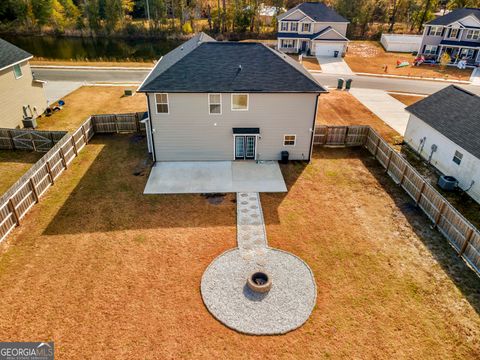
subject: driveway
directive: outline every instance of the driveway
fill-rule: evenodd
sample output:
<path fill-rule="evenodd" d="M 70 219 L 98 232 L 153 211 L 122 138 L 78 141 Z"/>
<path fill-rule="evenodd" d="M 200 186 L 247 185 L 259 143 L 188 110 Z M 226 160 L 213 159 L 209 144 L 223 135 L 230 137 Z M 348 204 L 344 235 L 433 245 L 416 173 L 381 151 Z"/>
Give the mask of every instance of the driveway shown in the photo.
<path fill-rule="evenodd" d="M 355 73 L 351 70 L 346 62 L 340 57 L 337 58 L 333 57 L 316 57 L 321 67 L 323 73 L 336 74 L 340 74 L 351 75 Z"/>
<path fill-rule="evenodd" d="M 476 68 L 472 73 L 470 80 L 472 83 L 472 85 L 480 86 L 480 68 Z"/>
<path fill-rule="evenodd" d="M 171 194 L 194 193 L 219 193 L 242 192 L 286 192 L 287 190 L 279 165 L 276 161 L 257 162 L 253 161 L 206 161 L 204 162 L 157 162 L 152 169 L 144 193 L 149 194 Z"/>
<path fill-rule="evenodd" d="M 405 110 L 405 105 L 391 96 L 385 91 L 381 90 L 351 88 L 350 93 L 376 115 L 396 131 L 403 136 L 407 126 L 409 115 Z"/>

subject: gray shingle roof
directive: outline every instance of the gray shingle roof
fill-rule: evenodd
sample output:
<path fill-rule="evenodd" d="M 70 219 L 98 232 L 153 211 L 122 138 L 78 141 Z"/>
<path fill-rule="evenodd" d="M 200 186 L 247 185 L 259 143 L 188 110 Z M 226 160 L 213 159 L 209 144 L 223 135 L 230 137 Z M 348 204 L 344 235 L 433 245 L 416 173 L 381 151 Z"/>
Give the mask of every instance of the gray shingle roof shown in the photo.
<path fill-rule="evenodd" d="M 29 53 L 6 41 L 0 38 L 0 69 L 3 69 L 11 65 L 27 59 L 33 56 Z"/>
<path fill-rule="evenodd" d="M 480 8 L 460 8 L 454 10 L 446 15 L 439 17 L 427 23 L 429 25 L 443 25 L 445 26 L 462 19 L 470 15 L 474 16 L 476 18 L 480 21 Z"/>
<path fill-rule="evenodd" d="M 304 13 L 317 22 L 347 22 L 349 21 L 340 15 L 335 11 L 322 3 L 316 2 L 304 2 L 287 11 L 286 13 L 279 15 L 279 20 L 299 9 Z"/>
<path fill-rule="evenodd" d="M 201 38 L 201 33 L 163 57 L 157 64 L 140 88 L 139 92 L 274 92 L 308 92 L 317 93 L 326 91 L 303 66 L 288 56 L 259 43 L 217 42 L 210 38 Z"/>
<path fill-rule="evenodd" d="M 480 97 L 454 85 L 452 85 L 406 108 L 407 111 L 419 118 L 433 128 L 458 145 L 478 158 L 480 158 Z"/>

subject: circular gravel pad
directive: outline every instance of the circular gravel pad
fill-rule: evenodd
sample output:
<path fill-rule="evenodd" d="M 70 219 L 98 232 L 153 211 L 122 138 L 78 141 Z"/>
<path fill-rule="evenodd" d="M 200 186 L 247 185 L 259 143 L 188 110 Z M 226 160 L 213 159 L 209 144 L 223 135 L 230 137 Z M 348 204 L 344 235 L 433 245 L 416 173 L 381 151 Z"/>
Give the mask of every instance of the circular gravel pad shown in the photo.
<path fill-rule="evenodd" d="M 227 326 L 242 333 L 258 335 L 265 335 L 282 334 L 300 327 L 309 317 L 316 303 L 316 287 L 312 272 L 306 263 L 299 258 L 287 252 L 270 248 L 264 248 L 262 255 L 252 254 L 248 250 L 234 249 L 228 251 L 216 258 L 209 266 L 203 275 L 201 283 L 201 292 L 205 305 L 214 317 Z M 272 278 L 272 288 L 267 294 L 260 294 L 252 292 L 246 284 L 247 277 L 254 272 L 260 270 L 265 272 Z"/>

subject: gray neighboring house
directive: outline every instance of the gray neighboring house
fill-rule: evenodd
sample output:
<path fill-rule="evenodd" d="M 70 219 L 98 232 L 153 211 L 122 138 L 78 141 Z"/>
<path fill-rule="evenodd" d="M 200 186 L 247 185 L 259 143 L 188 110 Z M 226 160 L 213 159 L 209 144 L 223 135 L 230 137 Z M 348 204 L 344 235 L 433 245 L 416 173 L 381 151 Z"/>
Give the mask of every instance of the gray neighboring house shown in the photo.
<path fill-rule="evenodd" d="M 419 54 L 424 55 L 427 60 L 439 62 L 444 53 L 450 54 L 451 59 L 451 64 L 455 64 L 460 60 L 465 59 L 468 66 L 476 66 L 480 65 L 480 9 L 476 8 L 459 8 L 443 16 L 437 18 L 425 24 L 422 43 L 419 49 Z"/>
<path fill-rule="evenodd" d="M 480 203 L 480 97 L 457 86 L 451 85 L 406 108 L 411 115 L 407 127 L 404 138 L 407 143 L 421 156 L 427 160 L 441 172 L 446 175 L 453 176 L 459 181 L 459 186 L 463 189 L 475 200 Z"/>
<path fill-rule="evenodd" d="M 227 161 L 234 160 L 277 160 L 281 158 L 281 152 L 287 150 L 293 160 L 310 160 L 318 96 L 326 91 L 302 66 L 288 56 L 259 43 L 218 42 L 204 33 L 200 33 L 161 58 L 137 91 L 146 93 L 148 105 L 149 119 L 147 123 L 149 146 L 155 161 Z"/>
<path fill-rule="evenodd" d="M 47 102 L 43 86 L 44 82 L 34 79 L 28 62 L 33 56 L 29 53 L 0 38 L 0 127 L 7 128 L 17 128 L 22 127 L 22 118 L 29 117 L 35 118 L 43 113 L 47 106 Z"/>
<path fill-rule="evenodd" d="M 305 53 L 317 56 L 324 56 L 331 57 L 337 54 L 342 56 L 346 53 L 349 40 L 347 39 L 346 34 L 349 21 L 324 4 L 316 2 L 305 2 L 296 6 L 278 17 L 278 31 L 277 36 L 278 42 L 277 47 L 280 51 L 288 53 Z"/>

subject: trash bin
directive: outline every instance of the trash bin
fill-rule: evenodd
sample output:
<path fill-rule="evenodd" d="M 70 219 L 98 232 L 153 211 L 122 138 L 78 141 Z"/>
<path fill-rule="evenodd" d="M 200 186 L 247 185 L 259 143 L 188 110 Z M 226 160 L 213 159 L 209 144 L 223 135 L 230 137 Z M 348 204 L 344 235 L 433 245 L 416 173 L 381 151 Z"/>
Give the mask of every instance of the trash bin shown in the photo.
<path fill-rule="evenodd" d="M 334 51 L 334 57 L 337 58 L 339 54 L 339 51 Z"/>
<path fill-rule="evenodd" d="M 282 151 L 281 154 L 281 163 L 283 164 L 287 164 L 289 159 L 289 152 L 287 151 Z"/>
<path fill-rule="evenodd" d="M 352 79 L 348 79 L 347 81 L 346 79 L 345 88 L 346 90 L 350 90 L 351 89 L 351 85 L 353 80 Z"/>
<path fill-rule="evenodd" d="M 343 78 L 339 78 L 338 81 L 337 88 L 338 90 L 342 90 L 343 88 L 344 80 Z"/>

